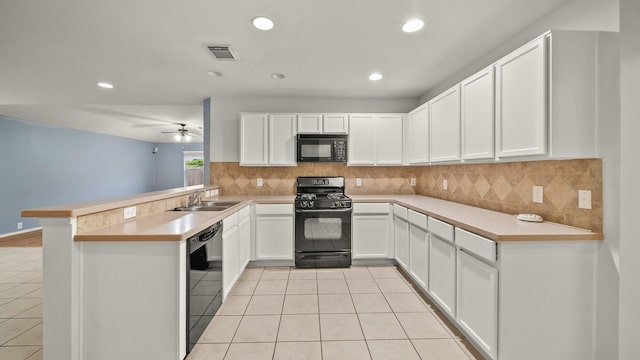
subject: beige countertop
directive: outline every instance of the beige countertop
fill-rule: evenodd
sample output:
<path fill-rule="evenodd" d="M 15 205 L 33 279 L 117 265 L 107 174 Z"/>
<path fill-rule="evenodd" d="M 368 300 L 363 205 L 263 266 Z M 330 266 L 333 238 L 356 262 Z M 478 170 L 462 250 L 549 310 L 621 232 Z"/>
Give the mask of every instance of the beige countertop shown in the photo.
<path fill-rule="evenodd" d="M 21 217 L 36 217 L 40 218 L 53 217 L 75 217 L 109 210 L 124 207 L 132 206 L 137 204 L 190 194 L 197 190 L 206 190 L 219 188 L 217 185 L 213 185 L 204 187 L 201 184 L 196 186 L 184 187 L 145 193 L 117 198 L 102 200 L 61 205 L 52 206 L 34 209 L 22 210 Z"/>
<path fill-rule="evenodd" d="M 388 202 L 398 204 L 451 224 L 455 226 L 497 241 L 560 240 L 602 240 L 604 234 L 565 225 L 550 222 L 534 223 L 516 220 L 516 216 L 444 200 L 418 195 L 350 195 L 354 202 Z"/>
<path fill-rule="evenodd" d="M 398 204 L 496 241 L 565 240 L 603 240 L 603 234 L 551 222 L 531 223 L 517 220 L 516 216 L 462 204 L 419 195 L 348 195 L 356 202 L 381 202 Z M 239 204 L 224 211 L 214 212 L 180 212 L 168 211 L 128 220 L 123 223 L 75 235 L 75 241 L 179 241 L 184 240 L 252 203 L 293 203 L 294 195 L 288 196 L 221 196 L 217 200 L 241 200 Z M 37 209 L 23 211 L 23 217 L 72 217 L 153 200 L 190 193 L 201 187 L 188 187 L 138 195 L 120 199 Z"/>
<path fill-rule="evenodd" d="M 240 200 L 240 203 L 223 211 L 166 211 L 144 217 L 130 219 L 125 222 L 96 230 L 75 234 L 74 241 L 182 241 L 249 205 L 253 203 L 275 204 L 284 203 L 293 203 L 295 196 L 248 196 L 240 197 L 236 196 L 230 197 L 222 196 L 215 200 L 227 201 Z"/>

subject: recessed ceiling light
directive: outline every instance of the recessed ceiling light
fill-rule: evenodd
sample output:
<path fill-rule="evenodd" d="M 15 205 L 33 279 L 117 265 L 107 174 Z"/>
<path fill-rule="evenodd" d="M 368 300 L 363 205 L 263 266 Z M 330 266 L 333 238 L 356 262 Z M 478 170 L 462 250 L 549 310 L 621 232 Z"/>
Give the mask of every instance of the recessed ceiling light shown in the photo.
<path fill-rule="evenodd" d="M 284 79 L 285 77 L 285 75 L 280 73 L 272 73 L 271 76 L 273 79 L 281 80 L 279 79 Z"/>
<path fill-rule="evenodd" d="M 369 76 L 369 80 L 376 81 L 377 81 L 383 78 L 383 76 L 379 73 L 373 73 Z"/>
<path fill-rule="evenodd" d="M 114 87 L 114 85 L 110 83 L 102 82 L 98 82 L 97 85 L 102 88 L 109 89 L 113 89 Z"/>
<path fill-rule="evenodd" d="M 414 19 L 405 23 L 402 28 L 403 31 L 409 33 L 415 32 L 423 28 L 424 24 L 423 20 L 418 19 Z"/>
<path fill-rule="evenodd" d="M 216 71 L 208 71 L 207 74 L 213 77 L 221 77 L 224 75 L 220 72 Z"/>
<path fill-rule="evenodd" d="M 255 17 L 252 21 L 254 27 L 260 30 L 264 30 L 264 31 L 272 29 L 274 25 L 273 21 L 271 19 L 264 17 Z"/>

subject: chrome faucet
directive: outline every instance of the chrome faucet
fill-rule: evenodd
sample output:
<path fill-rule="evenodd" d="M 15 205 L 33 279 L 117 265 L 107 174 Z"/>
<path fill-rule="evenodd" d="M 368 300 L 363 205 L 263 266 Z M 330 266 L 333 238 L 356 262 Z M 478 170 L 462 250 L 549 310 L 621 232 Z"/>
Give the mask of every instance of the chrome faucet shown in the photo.
<path fill-rule="evenodd" d="M 200 190 L 202 191 L 197 191 L 191 194 L 188 200 L 187 208 L 188 206 L 192 206 L 196 204 L 201 202 L 201 197 L 204 192 L 204 190 Z"/>

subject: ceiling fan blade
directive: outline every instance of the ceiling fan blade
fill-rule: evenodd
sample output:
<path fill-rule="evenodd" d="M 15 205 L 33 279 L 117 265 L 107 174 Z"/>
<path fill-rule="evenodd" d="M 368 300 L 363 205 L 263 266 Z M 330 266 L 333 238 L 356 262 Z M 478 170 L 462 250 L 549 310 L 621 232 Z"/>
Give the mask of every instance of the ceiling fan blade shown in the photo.
<path fill-rule="evenodd" d="M 176 131 L 163 131 L 160 133 L 171 134 L 180 134 L 180 132 Z"/>

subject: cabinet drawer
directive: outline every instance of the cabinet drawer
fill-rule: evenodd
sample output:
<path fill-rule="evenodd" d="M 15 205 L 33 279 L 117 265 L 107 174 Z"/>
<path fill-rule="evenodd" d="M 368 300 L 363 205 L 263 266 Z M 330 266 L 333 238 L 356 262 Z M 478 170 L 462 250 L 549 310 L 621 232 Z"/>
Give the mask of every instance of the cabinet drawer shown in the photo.
<path fill-rule="evenodd" d="M 494 262 L 496 261 L 496 248 L 497 244 L 493 241 L 467 231 L 462 229 L 456 228 L 455 231 L 455 238 L 456 242 L 460 247 L 481 257 L 489 261 Z"/>
<path fill-rule="evenodd" d="M 225 232 L 232 229 L 233 227 L 237 225 L 239 221 L 238 212 L 236 212 L 223 219 L 223 232 Z"/>
<path fill-rule="evenodd" d="M 394 204 L 393 207 L 393 211 L 394 215 L 406 220 L 408 219 L 407 212 L 408 209 L 402 206 Z"/>
<path fill-rule="evenodd" d="M 451 225 L 442 221 L 429 217 L 428 220 L 428 228 L 430 232 L 447 241 L 454 242 L 454 227 Z"/>
<path fill-rule="evenodd" d="M 255 204 L 255 215 L 293 215 L 293 204 Z"/>
<path fill-rule="evenodd" d="M 241 220 L 249 216 L 250 214 L 250 206 L 247 206 L 242 209 L 238 211 L 239 216 L 239 220 Z"/>
<path fill-rule="evenodd" d="M 353 203 L 353 214 L 389 214 L 389 203 Z"/>
<path fill-rule="evenodd" d="M 427 217 L 427 216 L 418 212 L 409 209 L 408 212 L 408 218 L 410 223 L 425 230 L 428 230 Z"/>

